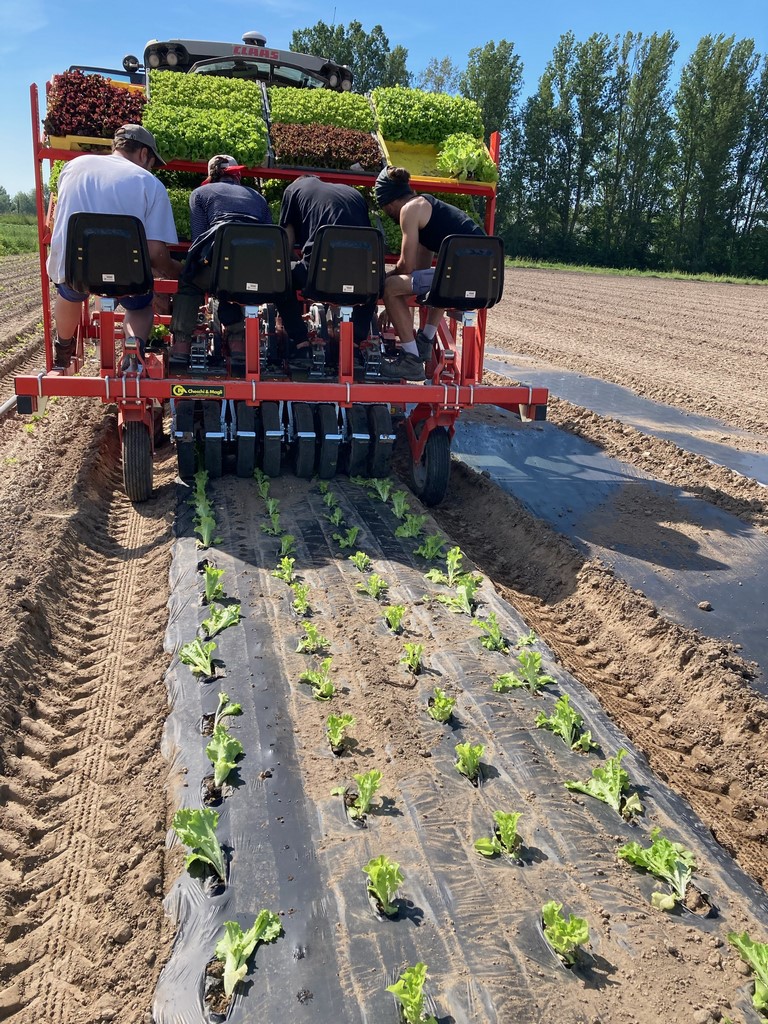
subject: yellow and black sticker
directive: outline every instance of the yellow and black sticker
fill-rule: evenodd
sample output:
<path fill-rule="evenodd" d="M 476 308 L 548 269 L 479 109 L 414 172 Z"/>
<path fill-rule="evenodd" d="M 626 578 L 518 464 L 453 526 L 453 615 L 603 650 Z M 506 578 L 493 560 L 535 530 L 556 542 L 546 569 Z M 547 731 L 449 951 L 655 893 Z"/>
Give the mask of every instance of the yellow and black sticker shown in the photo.
<path fill-rule="evenodd" d="M 225 388 L 220 385 L 207 385 L 203 384 L 199 385 L 174 384 L 171 390 L 173 398 L 203 399 L 210 398 L 219 398 L 223 399 L 225 396 Z"/>

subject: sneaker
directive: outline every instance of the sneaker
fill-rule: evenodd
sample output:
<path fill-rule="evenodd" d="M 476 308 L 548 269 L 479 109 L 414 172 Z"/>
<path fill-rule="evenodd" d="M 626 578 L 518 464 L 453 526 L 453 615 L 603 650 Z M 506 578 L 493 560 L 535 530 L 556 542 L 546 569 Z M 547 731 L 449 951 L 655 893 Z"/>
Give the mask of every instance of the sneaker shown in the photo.
<path fill-rule="evenodd" d="M 415 340 L 418 350 L 420 359 L 425 362 L 429 360 L 432 356 L 434 351 L 434 340 L 431 340 L 426 337 L 420 329 L 416 335 Z"/>
<path fill-rule="evenodd" d="M 76 342 L 74 338 L 62 340 L 57 338 L 54 343 L 54 367 L 61 369 L 65 369 L 69 366 L 71 361 L 75 354 L 76 348 Z"/>
<path fill-rule="evenodd" d="M 382 360 L 381 369 L 381 376 L 390 379 L 413 381 L 421 381 L 425 380 L 424 362 L 419 356 L 401 351 L 395 360 Z"/>

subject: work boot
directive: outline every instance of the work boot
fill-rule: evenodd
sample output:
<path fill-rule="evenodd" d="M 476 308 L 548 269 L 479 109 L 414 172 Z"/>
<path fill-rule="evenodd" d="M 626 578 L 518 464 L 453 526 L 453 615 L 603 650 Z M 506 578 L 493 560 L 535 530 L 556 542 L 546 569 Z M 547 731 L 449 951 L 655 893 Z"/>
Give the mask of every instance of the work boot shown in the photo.
<path fill-rule="evenodd" d="M 57 338 L 54 342 L 54 367 L 66 370 L 75 354 L 76 348 L 76 342 L 74 337 L 69 339 L 63 339 Z"/>
<path fill-rule="evenodd" d="M 432 356 L 434 351 L 434 339 L 431 340 L 427 338 L 421 330 L 419 330 L 416 335 L 415 340 L 418 350 L 420 359 L 425 362 L 429 360 Z"/>
<path fill-rule="evenodd" d="M 419 356 L 401 350 L 397 357 L 393 360 L 383 360 L 381 366 L 381 376 L 387 378 L 396 380 L 421 381 L 425 380 L 424 362 Z"/>
<path fill-rule="evenodd" d="M 169 348 L 169 358 L 171 362 L 180 362 L 187 363 L 190 357 L 191 343 L 191 339 L 189 335 L 183 334 L 174 334 L 172 343 Z"/>

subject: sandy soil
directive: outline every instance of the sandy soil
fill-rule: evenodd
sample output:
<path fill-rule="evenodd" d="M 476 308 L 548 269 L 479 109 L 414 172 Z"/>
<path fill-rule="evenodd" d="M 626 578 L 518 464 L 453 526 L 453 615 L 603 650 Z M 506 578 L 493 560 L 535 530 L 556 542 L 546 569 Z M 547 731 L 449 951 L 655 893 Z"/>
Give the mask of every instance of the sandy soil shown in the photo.
<path fill-rule="evenodd" d="M 168 768 L 159 751 L 167 698 L 161 678 L 168 660 L 162 649 L 174 503 L 173 451 L 158 452 L 156 497 L 135 509 L 122 497 L 113 419 L 95 402 L 61 400 L 33 425 L 9 416 L 0 423 L 0 499 L 7 557 L 0 607 L 6 627 L 0 640 L 0 765 L 4 809 L 0 818 L 0 915 L 6 940 L 0 959 L 0 1017 L 16 1024 L 89 1024 L 100 1021 L 149 1022 L 152 992 L 173 938 L 160 901 L 179 865 L 165 853 Z M 750 667 L 725 645 L 666 622 L 642 595 L 631 591 L 600 564 L 585 563 L 568 545 L 481 478 L 455 465 L 451 493 L 434 518 L 465 551 L 646 755 L 652 769 L 691 804 L 724 848 L 763 886 L 768 878 L 768 710 L 749 685 Z M 764 289 L 517 270 L 508 275 L 504 302 L 490 313 L 488 342 L 527 357 L 627 385 L 647 397 L 722 418 L 725 423 L 768 434 L 768 303 Z M 551 419 L 600 442 L 617 455 L 725 507 L 762 530 L 768 529 L 766 489 L 681 450 L 562 402 L 552 402 Z M 37 329 L 36 257 L 12 257 L 0 265 L 0 382 Z M 670 1020 L 743 1019 L 722 1001 L 714 1009 L 702 974 L 696 996 L 677 1003 L 677 952 L 663 960 L 650 942 L 645 953 Z M 703 955 L 721 988 L 739 974 L 738 960 L 726 945 Z M 616 987 L 608 1019 L 651 1024 L 657 1012 L 625 1001 Z M 343 631 L 354 647 L 369 633 L 363 619 Z M 376 751 L 383 738 L 371 732 L 365 743 Z"/>

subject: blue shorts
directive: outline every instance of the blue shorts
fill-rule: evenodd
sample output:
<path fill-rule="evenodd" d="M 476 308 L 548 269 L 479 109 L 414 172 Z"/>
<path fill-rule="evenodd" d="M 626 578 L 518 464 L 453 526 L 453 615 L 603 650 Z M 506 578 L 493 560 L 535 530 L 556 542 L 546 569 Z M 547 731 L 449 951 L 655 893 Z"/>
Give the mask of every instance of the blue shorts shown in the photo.
<path fill-rule="evenodd" d="M 424 296 L 431 288 L 435 272 L 435 268 L 426 268 L 428 269 L 417 270 L 411 274 L 411 283 L 414 294 L 418 296 Z"/>
<path fill-rule="evenodd" d="M 137 310 L 145 308 L 151 304 L 153 300 L 153 293 L 150 292 L 144 295 L 134 296 L 124 296 L 118 299 L 120 305 L 127 310 Z M 70 288 L 65 284 L 56 284 L 55 286 L 58 293 L 64 300 L 71 302 L 82 302 L 89 298 L 88 293 L 79 293 Z"/>

